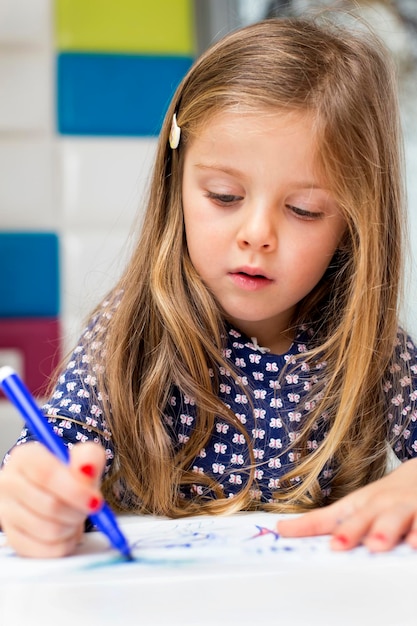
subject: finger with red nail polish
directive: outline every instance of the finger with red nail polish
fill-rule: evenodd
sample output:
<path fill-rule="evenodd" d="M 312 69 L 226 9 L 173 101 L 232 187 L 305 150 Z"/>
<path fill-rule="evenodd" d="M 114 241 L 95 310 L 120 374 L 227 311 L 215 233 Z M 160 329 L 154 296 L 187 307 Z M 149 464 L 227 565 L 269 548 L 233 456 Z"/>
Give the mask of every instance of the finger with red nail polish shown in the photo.
<path fill-rule="evenodd" d="M 96 476 L 96 469 L 93 464 L 86 463 L 82 465 L 81 465 L 79 469 L 82 474 L 89 478 L 95 478 Z"/>

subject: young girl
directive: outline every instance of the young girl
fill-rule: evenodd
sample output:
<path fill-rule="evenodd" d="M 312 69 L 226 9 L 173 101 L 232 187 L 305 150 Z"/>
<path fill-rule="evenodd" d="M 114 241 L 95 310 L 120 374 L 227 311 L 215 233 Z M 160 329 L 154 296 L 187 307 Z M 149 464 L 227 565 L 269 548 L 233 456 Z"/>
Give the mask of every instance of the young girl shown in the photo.
<path fill-rule="evenodd" d="M 174 95 L 162 129 L 146 216 L 136 250 L 118 285 L 93 313 L 44 410 L 71 451 L 71 465 L 63 466 L 25 429 L 0 474 L 0 521 L 10 543 L 20 555 L 49 557 L 72 553 L 83 530 L 86 516 L 100 507 L 104 496 L 117 511 L 180 516 L 257 509 L 284 512 L 316 511 L 279 523 L 280 533 L 292 536 L 330 532 L 334 549 L 347 549 L 364 542 L 373 551 L 389 549 L 404 539 L 417 548 L 417 357 L 413 343 L 398 327 L 403 215 L 399 124 L 393 71 L 380 44 L 370 36 L 304 19 L 270 19 L 228 35 L 199 58 Z M 392 459 L 406 462 L 386 476 Z"/>

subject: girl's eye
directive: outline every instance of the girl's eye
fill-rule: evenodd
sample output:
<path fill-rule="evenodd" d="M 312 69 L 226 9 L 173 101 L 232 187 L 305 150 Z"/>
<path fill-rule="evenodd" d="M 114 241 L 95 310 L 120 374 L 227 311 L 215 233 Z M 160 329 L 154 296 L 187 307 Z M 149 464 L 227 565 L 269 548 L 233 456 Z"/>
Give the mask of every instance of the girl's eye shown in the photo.
<path fill-rule="evenodd" d="M 304 219 L 309 220 L 315 220 L 320 219 L 323 217 L 323 213 L 314 211 L 310 211 L 302 208 L 291 205 L 287 205 L 288 208 L 297 216 Z"/>
<path fill-rule="evenodd" d="M 239 202 L 243 197 L 231 194 L 222 194 L 211 192 L 207 192 L 206 196 L 212 200 L 220 205 L 230 205 L 234 203 Z"/>

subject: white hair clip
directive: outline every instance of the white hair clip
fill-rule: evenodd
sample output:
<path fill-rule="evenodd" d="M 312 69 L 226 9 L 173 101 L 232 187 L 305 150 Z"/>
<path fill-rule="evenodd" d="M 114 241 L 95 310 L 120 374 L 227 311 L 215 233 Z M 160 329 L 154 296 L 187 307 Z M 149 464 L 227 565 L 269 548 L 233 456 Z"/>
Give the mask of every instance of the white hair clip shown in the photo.
<path fill-rule="evenodd" d="M 170 133 L 169 138 L 169 142 L 171 149 L 175 149 L 178 147 L 180 140 L 181 130 L 182 129 L 178 126 L 176 118 L 176 114 L 174 113 L 173 115 Z"/>

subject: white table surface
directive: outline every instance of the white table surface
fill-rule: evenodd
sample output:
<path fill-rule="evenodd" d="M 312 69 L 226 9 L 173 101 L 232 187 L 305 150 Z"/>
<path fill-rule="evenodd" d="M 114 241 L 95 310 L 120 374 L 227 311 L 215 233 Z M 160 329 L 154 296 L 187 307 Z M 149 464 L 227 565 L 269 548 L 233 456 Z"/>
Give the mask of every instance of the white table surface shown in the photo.
<path fill-rule="evenodd" d="M 140 560 L 135 564 L 125 564 L 108 548 L 107 539 L 97 532 L 86 535 L 77 555 L 65 559 L 51 560 L 19 559 L 6 547 L 0 547 L 0 626 L 23 624 L 34 626 L 144 625 L 203 626 L 282 624 L 301 625 L 386 625 L 395 626 L 416 625 L 415 588 L 417 577 L 417 554 L 404 546 L 386 555 L 369 555 L 364 548 L 345 554 L 330 553 L 326 539 L 287 542 L 270 534 L 255 538 L 259 528 L 274 528 L 277 515 L 249 513 L 227 518 L 193 518 L 177 521 L 148 518 L 122 518 L 121 524 L 130 540 L 135 542 L 134 554 Z M 202 537 L 205 533 L 216 538 L 185 546 L 173 547 L 173 538 Z M 223 526 L 227 537 L 223 543 Z"/>

